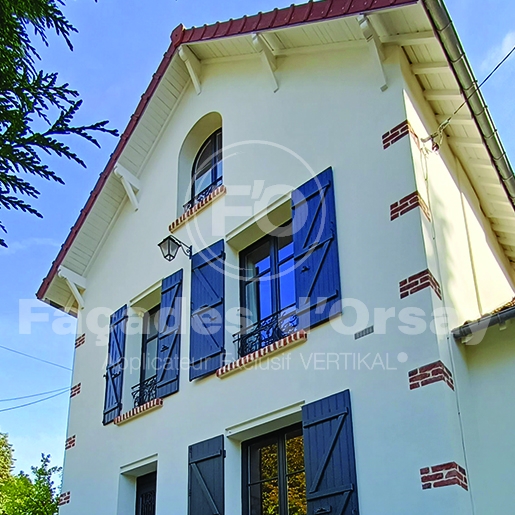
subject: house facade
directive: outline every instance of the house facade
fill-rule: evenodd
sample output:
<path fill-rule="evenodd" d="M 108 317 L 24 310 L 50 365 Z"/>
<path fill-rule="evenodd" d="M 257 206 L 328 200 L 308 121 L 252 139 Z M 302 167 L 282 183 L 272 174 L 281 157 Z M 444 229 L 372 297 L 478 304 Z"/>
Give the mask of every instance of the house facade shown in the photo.
<path fill-rule="evenodd" d="M 487 514 L 487 499 L 502 489 L 502 499 L 513 503 L 513 492 L 488 479 L 499 462 L 476 449 L 489 430 L 475 419 L 475 376 L 487 384 L 490 372 L 465 347 L 467 338 L 451 331 L 490 312 L 515 295 L 514 177 L 444 5 L 436 0 L 343 1 L 324 0 L 198 28 L 177 27 L 171 34 L 171 45 L 87 203 L 38 292 L 38 298 L 77 316 L 78 327 L 60 513 L 74 515 L 235 514 Z M 512 472 L 506 459 L 500 475 Z"/>

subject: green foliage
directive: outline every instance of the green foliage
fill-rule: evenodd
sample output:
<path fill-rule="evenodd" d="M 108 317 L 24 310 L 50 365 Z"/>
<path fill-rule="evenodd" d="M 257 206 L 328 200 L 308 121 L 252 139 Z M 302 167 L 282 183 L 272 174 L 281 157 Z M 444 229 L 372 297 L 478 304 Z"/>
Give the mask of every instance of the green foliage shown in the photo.
<path fill-rule="evenodd" d="M 11 444 L 9 444 L 7 435 L 0 433 L 0 485 L 4 482 L 10 477 L 13 465 L 12 448 Z"/>
<path fill-rule="evenodd" d="M 58 493 L 53 481 L 53 476 L 61 472 L 60 467 L 50 467 L 50 455 L 42 455 L 41 462 L 38 467 L 31 467 L 31 476 L 22 472 L 16 476 L 12 474 L 13 459 L 12 454 L 12 447 L 8 441 L 7 435 L 0 433 L 0 514 L 5 515 L 54 515 L 58 513 Z"/>
<path fill-rule="evenodd" d="M 64 16 L 59 7 L 65 3 L 61 0 L 0 0 L 0 208 L 20 210 L 38 216 L 42 216 L 25 198 L 38 198 L 39 192 L 23 175 L 28 174 L 63 184 L 62 179 L 41 159 L 44 154 L 67 158 L 85 167 L 85 162 L 58 138 L 69 135 L 78 136 L 100 146 L 93 134 L 101 132 L 117 135 L 117 131 L 106 127 L 108 122 L 104 121 L 84 126 L 76 126 L 72 124 L 74 117 L 82 104 L 78 92 L 70 88 L 68 84 L 58 84 L 58 73 L 48 73 L 37 69 L 36 64 L 40 58 L 29 36 L 29 28 L 48 46 L 47 31 L 52 31 L 64 38 L 71 51 L 70 34 L 77 31 Z M 6 246 L 5 241 L 0 238 L 0 245 Z M 5 228 L 0 222 L 0 227 L 5 233 Z"/>

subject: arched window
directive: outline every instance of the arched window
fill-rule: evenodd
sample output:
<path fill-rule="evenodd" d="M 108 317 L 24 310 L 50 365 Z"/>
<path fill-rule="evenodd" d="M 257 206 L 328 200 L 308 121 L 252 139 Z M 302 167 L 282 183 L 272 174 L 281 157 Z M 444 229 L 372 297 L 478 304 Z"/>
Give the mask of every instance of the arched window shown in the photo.
<path fill-rule="evenodd" d="M 193 163 L 191 182 L 191 200 L 184 206 L 186 210 L 192 207 L 206 197 L 219 186 L 222 184 L 222 130 L 219 129 L 210 135 L 202 145 Z"/>

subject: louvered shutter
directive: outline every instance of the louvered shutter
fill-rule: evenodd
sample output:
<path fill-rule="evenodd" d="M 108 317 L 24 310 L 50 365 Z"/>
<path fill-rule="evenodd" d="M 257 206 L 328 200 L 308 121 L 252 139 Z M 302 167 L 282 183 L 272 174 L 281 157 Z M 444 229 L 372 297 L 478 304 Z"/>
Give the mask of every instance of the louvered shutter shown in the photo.
<path fill-rule="evenodd" d="M 223 435 L 189 446 L 188 465 L 188 515 L 224 515 L 224 460 L 225 456 L 224 445 L 224 437 Z"/>
<path fill-rule="evenodd" d="M 224 266 L 225 256 L 223 239 L 196 254 L 192 258 L 191 295 L 190 365 L 190 380 L 208 375 L 214 372 L 223 365 L 225 352 L 224 347 L 225 320 L 224 297 Z"/>
<path fill-rule="evenodd" d="M 341 312 L 341 293 L 336 221 L 334 186 L 332 169 L 330 167 L 292 192 L 293 236 L 294 241 L 295 281 L 299 326 L 304 329 L 318 325 Z"/>
<path fill-rule="evenodd" d="M 179 387 L 180 353 L 182 297 L 182 291 L 183 271 L 182 269 L 162 281 L 161 302 L 160 307 L 158 345 L 156 374 L 157 386 L 156 397 L 161 398 L 177 392 Z"/>
<path fill-rule="evenodd" d="M 105 398 L 103 418 L 103 425 L 107 424 L 111 422 L 120 414 L 122 407 L 123 372 L 124 364 L 127 316 L 127 306 L 125 305 L 110 316 L 110 328 L 108 350 L 108 359 L 106 373 L 105 377 L 106 381 Z"/>
<path fill-rule="evenodd" d="M 359 515 L 356 479 L 356 473 L 350 397 L 350 392 L 347 390 L 304 406 L 302 411 L 305 467 L 306 471 L 306 490 L 308 505 L 308 515 Z"/>

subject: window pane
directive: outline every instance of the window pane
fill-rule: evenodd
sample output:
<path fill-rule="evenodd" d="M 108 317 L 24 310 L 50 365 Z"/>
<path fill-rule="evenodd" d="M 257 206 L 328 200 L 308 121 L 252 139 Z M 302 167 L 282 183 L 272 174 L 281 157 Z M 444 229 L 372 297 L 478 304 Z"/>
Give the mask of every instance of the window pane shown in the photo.
<path fill-rule="evenodd" d="M 148 312 L 145 331 L 146 331 L 146 339 L 150 339 L 158 334 L 159 312 L 159 307 L 155 308 Z"/>
<path fill-rule="evenodd" d="M 288 474 L 299 471 L 304 470 L 304 459 L 303 436 L 301 430 L 297 430 L 286 435 L 286 447 L 287 469 Z"/>
<path fill-rule="evenodd" d="M 267 271 L 270 269 L 270 243 L 267 241 L 261 245 L 247 255 L 246 260 L 245 269 L 246 267 L 246 277 L 250 279 Z"/>
<path fill-rule="evenodd" d="M 197 176 L 201 175 L 211 168 L 213 163 L 213 144 L 211 140 L 206 143 L 206 144 L 199 154 L 196 161 L 196 165 L 193 173 Z"/>
<path fill-rule="evenodd" d="M 303 472 L 288 477 L 288 515 L 307 515 L 306 485 L 305 478 L 305 473 Z"/>
<path fill-rule="evenodd" d="M 211 185 L 212 181 L 211 173 L 204 173 L 204 174 L 195 180 L 195 195 L 197 195 L 203 191 Z"/>
<path fill-rule="evenodd" d="M 282 309 L 295 304 L 296 300 L 295 295 L 295 286 L 294 263 L 293 259 L 284 262 L 279 268 L 280 309 Z"/>
<path fill-rule="evenodd" d="M 291 234 L 284 237 L 279 238 L 278 242 L 279 254 L 279 262 L 282 262 L 283 260 L 293 256 L 293 240 Z"/>
<path fill-rule="evenodd" d="M 157 337 L 147 342 L 146 346 L 145 365 L 144 363 L 145 369 L 145 380 L 156 375 L 157 353 L 157 342 L 158 340 Z"/>
<path fill-rule="evenodd" d="M 250 505 L 250 515 L 279 515 L 279 492 L 277 480 L 275 480 L 251 486 L 249 489 Z"/>
<path fill-rule="evenodd" d="M 278 447 L 275 438 L 267 441 L 258 443 L 251 446 L 249 450 L 251 468 L 250 473 L 250 482 L 253 483 L 264 480 L 276 478 L 278 474 Z"/>

